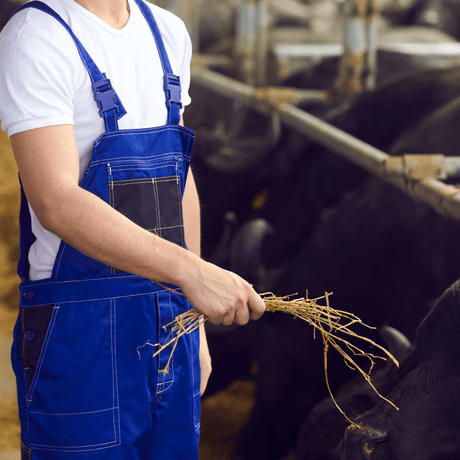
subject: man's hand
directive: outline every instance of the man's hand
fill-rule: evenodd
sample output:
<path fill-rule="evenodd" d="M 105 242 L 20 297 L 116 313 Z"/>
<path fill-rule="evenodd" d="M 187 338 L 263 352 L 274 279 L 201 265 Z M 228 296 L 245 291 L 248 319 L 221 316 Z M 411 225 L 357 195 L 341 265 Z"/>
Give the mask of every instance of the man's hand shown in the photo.
<path fill-rule="evenodd" d="M 248 324 L 249 319 L 259 319 L 265 311 L 265 303 L 252 287 L 252 286 L 236 274 L 200 259 L 198 263 L 193 264 L 194 269 L 188 271 L 181 286 L 185 295 L 196 309 L 205 315 L 211 323 L 216 324 L 230 325 L 234 322 L 240 325 Z"/>

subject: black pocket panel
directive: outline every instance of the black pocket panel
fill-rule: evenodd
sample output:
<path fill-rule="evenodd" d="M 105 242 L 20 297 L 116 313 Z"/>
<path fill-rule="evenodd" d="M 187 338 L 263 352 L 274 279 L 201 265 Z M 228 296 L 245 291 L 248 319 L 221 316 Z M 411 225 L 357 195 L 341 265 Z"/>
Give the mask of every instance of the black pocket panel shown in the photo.
<path fill-rule="evenodd" d="M 182 212 L 180 184 L 179 176 L 168 176 L 168 177 L 137 179 L 110 182 L 111 194 L 111 205 L 117 210 L 141 227 L 183 247 L 185 246 Z"/>
<path fill-rule="evenodd" d="M 138 225 L 147 230 L 152 231 L 157 227 L 156 207 L 156 195 L 154 191 L 155 184 L 152 178 L 147 180 L 131 180 L 114 182 L 110 184 L 113 189 L 112 199 L 113 197 L 112 206 L 118 211 Z"/>
<path fill-rule="evenodd" d="M 122 180 L 109 182 L 110 194 L 110 203 L 112 207 L 141 227 L 165 239 L 181 246 L 185 247 L 180 180 L 179 175 L 173 176 Z M 115 269 L 111 271 L 119 271 Z"/>
<path fill-rule="evenodd" d="M 159 236 L 177 244 L 183 247 L 185 246 L 182 212 L 179 176 L 155 179 L 157 194 L 159 198 L 158 203 L 158 227 L 157 229 Z"/>
<path fill-rule="evenodd" d="M 54 306 L 52 305 L 45 305 L 45 306 L 22 308 L 20 311 L 20 325 L 21 335 L 20 350 L 21 360 L 26 376 L 27 388 L 29 389 L 33 378 L 51 318 Z"/>

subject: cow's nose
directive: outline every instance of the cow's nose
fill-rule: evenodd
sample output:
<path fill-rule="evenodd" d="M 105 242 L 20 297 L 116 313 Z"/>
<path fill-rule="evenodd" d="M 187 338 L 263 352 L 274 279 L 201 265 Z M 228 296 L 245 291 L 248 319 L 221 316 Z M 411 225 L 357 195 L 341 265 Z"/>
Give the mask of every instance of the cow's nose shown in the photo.
<path fill-rule="evenodd" d="M 388 434 L 384 431 L 378 430 L 366 425 L 362 426 L 358 425 L 352 425 L 347 428 L 341 448 L 342 452 L 342 458 L 349 459 L 370 459 L 378 445 L 385 442 L 388 438 Z"/>

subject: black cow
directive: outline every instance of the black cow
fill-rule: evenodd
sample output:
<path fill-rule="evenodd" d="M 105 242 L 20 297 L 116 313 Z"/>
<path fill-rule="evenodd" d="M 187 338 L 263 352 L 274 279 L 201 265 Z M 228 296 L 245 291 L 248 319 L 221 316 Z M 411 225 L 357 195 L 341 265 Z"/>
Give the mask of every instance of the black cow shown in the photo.
<path fill-rule="evenodd" d="M 272 224 L 277 234 L 277 240 L 269 252 L 267 264 L 276 265 L 299 251 L 299 246 L 309 238 L 318 227 L 322 212 L 329 207 L 337 205 L 345 192 L 356 188 L 369 176 L 366 172 L 337 155 L 311 142 L 295 133 L 286 132 L 281 157 L 290 161 L 290 167 L 286 169 L 281 163 L 277 169 L 279 176 L 273 176 L 271 183 L 267 185 L 268 195 L 267 203 L 260 211 L 253 213 L 253 217 L 264 218 Z M 373 91 L 337 108 L 332 109 L 321 117 L 329 123 L 386 152 L 390 151 L 395 141 L 407 132 L 411 132 L 428 116 L 460 95 L 460 67 L 455 67 L 401 76 L 387 83 Z M 409 150 L 402 153 L 416 153 Z"/>
<path fill-rule="evenodd" d="M 268 153 L 264 160 L 248 171 L 238 173 L 212 169 L 202 156 L 213 147 L 198 144 L 193 166 L 203 208 L 203 256 L 208 259 L 218 246 L 224 212 L 233 209 L 241 224 L 253 218 L 265 218 L 275 230 L 276 236 L 268 242 L 263 256 L 270 274 L 285 262 L 290 269 L 278 283 L 272 283 L 270 275 L 266 280 L 251 279 L 250 274 L 243 274 L 252 282 L 281 295 L 304 291 L 306 287 L 315 295 L 322 295 L 326 291 L 334 291 L 333 306 L 361 313 L 368 324 L 379 326 L 386 320 L 413 337 L 418 323 L 431 306 L 431 302 L 454 278 L 444 278 L 444 273 L 437 272 L 438 262 L 427 268 L 431 258 L 438 261 L 442 255 L 434 254 L 433 238 L 440 220 L 434 211 L 424 212 L 410 200 L 405 201 L 401 193 L 383 185 L 361 185 L 370 177 L 364 171 L 289 130 L 283 130 L 279 145 Z M 244 458 L 276 459 L 295 447 L 299 428 L 312 407 L 327 395 L 324 379 L 321 342 L 313 339 L 307 325 L 280 314 L 268 316 L 243 336 L 230 367 L 224 355 L 222 366 L 233 371 L 221 379 L 216 371 L 210 390 L 215 391 L 235 377 L 247 371 L 251 358 L 256 357 L 260 371 L 255 407 L 248 424 L 241 433 L 238 454 Z M 409 136 L 424 119 L 460 94 L 460 68 L 450 68 L 400 77 L 324 115 L 327 121 L 385 151 L 390 151 L 396 139 Z M 432 227 L 423 243 L 430 248 L 424 255 L 414 241 L 420 212 Z M 210 332 L 211 352 L 215 357 L 216 369 L 225 344 L 233 342 L 233 333 L 225 337 Z M 338 369 L 337 375 L 330 374 L 332 387 L 336 389 L 350 376 L 332 352 L 330 369 Z M 267 201 L 261 208 L 255 207 L 253 197 L 265 189 Z M 383 214 L 379 218 L 363 216 L 375 202 Z M 355 198 L 345 199 L 343 207 L 338 208 L 345 192 L 361 187 Z M 393 222 L 395 202 L 405 206 L 398 215 L 405 223 Z M 406 291 L 395 280 L 409 277 L 410 287 Z M 406 320 L 400 314 L 404 309 L 417 311 Z M 406 145 L 405 153 L 416 151 L 416 145 Z M 442 142 L 428 153 L 443 151 Z M 395 198 L 393 202 L 381 202 L 381 196 Z M 310 242 L 300 258 L 299 253 L 306 240 Z M 445 244 L 452 240 L 455 229 L 451 235 L 444 235 Z M 306 350 L 304 358 L 299 361 L 299 350 Z M 382 264 L 372 263 L 371 254 L 375 260 L 382 259 Z M 379 230 L 379 221 L 388 222 Z M 227 259 L 221 265 L 231 268 Z M 419 287 L 421 277 L 425 291 Z M 327 209 L 337 207 L 336 213 Z M 368 305 L 376 305 L 371 312 Z"/>
<path fill-rule="evenodd" d="M 390 334 L 390 351 L 395 341 L 403 345 L 394 353 L 400 360 L 400 368 L 390 365 L 375 374 L 373 380 L 375 387 L 399 407 L 399 412 L 381 400 L 369 385 L 360 379 L 351 380 L 338 391 L 336 401 L 356 425 L 350 425 L 340 413 L 330 398 L 325 399 L 312 410 L 302 426 L 297 445 L 296 460 L 367 460 L 372 459 L 439 460 L 458 459 L 460 455 L 460 422 L 459 411 L 455 408 L 460 401 L 460 394 L 457 387 L 460 377 L 459 361 L 460 343 L 454 325 L 460 318 L 460 280 L 451 287 L 447 290 L 418 328 L 413 346 L 404 338 L 386 328 L 385 335 Z"/>
<path fill-rule="evenodd" d="M 344 195 L 339 205 L 323 213 L 317 230 L 298 253 L 273 290 L 280 295 L 299 292 L 308 287 L 311 296 L 321 295 L 326 291 L 334 291 L 331 301 L 333 307 L 355 313 L 370 325 L 381 326 L 386 322 L 400 330 L 412 339 L 419 323 L 445 288 L 460 278 L 460 222 L 447 219 L 426 205 L 416 202 L 380 179 L 371 178 Z M 327 395 L 323 375 L 321 341 L 314 341 L 308 328 L 304 323 L 282 316 L 266 316 L 259 323 L 254 342 L 254 352 L 259 364 L 258 387 L 254 409 L 248 424 L 241 433 L 238 451 L 243 458 L 278 458 L 295 445 L 299 428 L 312 407 Z M 415 152 L 457 154 L 460 150 L 460 139 L 455 135 L 460 118 L 460 100 L 456 99 L 419 122 L 418 127 L 408 131 L 389 149 L 395 153 Z M 338 363 L 331 362 L 329 375 L 334 392 L 348 378 Z"/>
<path fill-rule="evenodd" d="M 339 447 L 349 422 L 338 409 L 332 398 L 328 397 L 316 405 L 306 418 L 300 430 L 295 454 L 296 460 L 340 460 L 339 453 Z M 359 374 L 346 383 L 335 393 L 334 398 L 337 404 L 350 420 L 352 420 L 376 406 L 382 399 Z M 397 360 L 401 361 L 410 350 L 411 344 L 405 336 L 395 329 L 385 325 L 379 331 L 387 348 Z M 387 395 L 397 385 L 394 377 L 395 365 L 390 359 L 387 364 L 384 368 L 372 372 L 372 384 L 381 395 Z"/>
<path fill-rule="evenodd" d="M 340 459 L 345 460 L 387 460 L 455 460 L 460 458 L 460 339 L 457 326 L 460 324 L 460 282 L 456 281 L 442 296 L 418 328 L 413 348 L 402 361 L 399 370 L 388 375 L 388 381 L 395 385 L 387 397 L 399 407 L 399 412 L 387 403 L 381 402 L 372 409 L 355 419 L 357 426 L 353 425 L 347 428 L 340 449 Z"/>
<path fill-rule="evenodd" d="M 354 189 L 369 176 L 365 171 L 310 141 L 302 135 L 287 128 L 283 128 L 280 140 L 272 149 L 267 148 L 265 158 L 249 169 L 238 172 L 212 169 L 203 157 L 221 148 L 209 142 L 208 134 L 203 136 L 197 115 L 197 148 L 192 162 L 203 209 L 203 254 L 206 259 L 214 252 L 222 229 L 223 215 L 229 210 L 234 210 L 241 224 L 253 218 L 264 218 L 276 229 L 277 241 L 265 254 L 267 266 L 276 266 L 298 252 L 300 246 L 311 236 L 318 226 L 321 213 L 327 208 L 337 204 L 345 191 Z M 401 76 L 385 83 L 375 91 L 324 113 L 321 117 L 335 126 L 384 151 L 388 151 L 397 138 L 407 131 L 417 126 L 424 118 L 460 94 L 460 66 Z M 251 113 L 250 120 L 260 123 L 259 135 L 263 135 L 267 122 Z M 266 200 L 260 207 L 254 206 L 254 199 L 261 191 Z M 219 101 L 215 107 L 232 108 L 224 98 L 214 99 Z M 210 109 L 210 116 L 217 120 L 217 112 Z M 194 120 L 193 105 L 190 120 Z M 201 91 L 201 99 L 205 98 Z"/>
<path fill-rule="evenodd" d="M 192 86 L 193 97 L 197 105 L 192 105 L 186 119 L 188 125 L 197 131 L 196 142 L 192 164 L 203 209 L 203 255 L 206 259 L 215 251 L 223 225 L 223 216 L 228 210 L 235 211 L 241 224 L 253 218 L 264 218 L 276 228 L 278 243 L 266 252 L 268 265 L 276 265 L 298 251 L 300 245 L 309 238 L 317 227 L 320 215 L 325 208 L 337 204 L 345 191 L 355 188 L 369 176 L 364 171 L 307 139 L 303 135 L 286 128 L 282 129 L 279 141 L 270 147 L 270 123 L 253 111 L 249 111 L 245 133 L 253 140 L 253 136 L 263 138 L 266 143 L 260 150 L 260 141 L 252 155 L 248 155 L 250 167 L 226 170 L 224 164 L 232 159 L 233 155 L 221 155 L 221 165 L 216 169 L 209 160 L 224 148 L 222 129 L 226 129 L 232 110 L 232 102 L 225 98 L 214 96 L 210 100 L 208 92 Z M 412 72 L 402 74 L 395 72 L 395 79 L 386 79 L 385 83 L 376 90 L 338 107 L 322 112 L 321 117 L 335 126 L 386 152 L 395 140 L 405 131 L 416 126 L 423 118 L 460 94 L 460 66 L 422 72 L 410 65 L 405 69 Z M 382 59 L 391 61 L 381 66 L 386 68 L 394 58 L 381 54 Z M 306 88 L 310 80 L 306 78 L 297 83 Z M 257 196 L 265 197 L 256 204 Z M 304 106 L 309 111 L 312 106 Z"/>
<path fill-rule="evenodd" d="M 443 229 L 439 222 L 445 220 L 426 206 L 414 203 L 399 191 L 377 180 L 370 180 L 356 191 L 347 195 L 335 212 L 325 217 L 323 222 L 280 281 L 276 292 L 280 294 L 299 292 L 308 287 L 312 297 L 332 290 L 331 305 L 339 309 L 354 312 L 370 325 L 381 326 L 385 321 L 412 337 L 421 319 L 431 307 L 431 300 L 441 281 L 448 277 L 460 277 L 460 244 L 453 245 L 452 241 L 460 234 L 460 226 L 447 221 Z M 260 452 L 260 459 L 279 459 L 295 445 L 299 428 L 308 413 L 316 403 L 328 395 L 324 379 L 322 347 L 321 339 L 313 339 L 312 332 L 304 322 L 294 321 L 286 315 L 276 314 L 260 319 L 254 339 L 254 354 L 259 364 L 258 385 L 255 405 L 249 421 L 241 433 L 238 451 L 243 458 L 250 459 Z M 333 390 L 352 376 L 338 355 L 331 351 L 329 361 L 329 378 Z M 373 203 L 375 213 L 369 211 L 369 203 Z M 369 330 L 364 334 L 377 341 Z M 439 235 L 439 240 L 433 241 Z"/>

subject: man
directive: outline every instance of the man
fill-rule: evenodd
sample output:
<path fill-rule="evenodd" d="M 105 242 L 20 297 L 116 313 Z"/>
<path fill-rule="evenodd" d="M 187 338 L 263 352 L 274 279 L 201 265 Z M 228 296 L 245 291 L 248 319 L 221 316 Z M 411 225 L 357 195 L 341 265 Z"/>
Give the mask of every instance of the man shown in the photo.
<path fill-rule="evenodd" d="M 178 84 L 182 80 L 182 102 L 188 104 L 190 42 L 182 22 L 169 13 L 139 0 L 49 0 L 17 13 L 0 35 L 0 118 L 11 140 L 27 202 L 21 209 L 22 256 L 18 267 L 22 278 L 20 311 L 13 348 L 13 364 L 18 381 L 23 458 L 34 459 L 88 458 L 197 459 L 200 384 L 196 340 L 191 336 L 177 344 L 171 370 L 163 369 L 164 358 L 152 359 L 152 347 L 167 337 L 164 326 L 192 304 L 214 324 L 246 324 L 250 318 L 258 319 L 266 309 L 263 301 L 244 279 L 200 259 L 199 202 L 192 174 L 188 171 L 193 135 L 179 120 Z M 210 374 L 210 359 L 201 327 L 201 393 Z M 164 45 L 155 31 L 157 23 Z"/>

